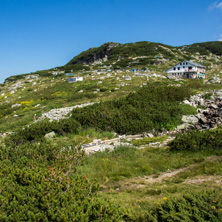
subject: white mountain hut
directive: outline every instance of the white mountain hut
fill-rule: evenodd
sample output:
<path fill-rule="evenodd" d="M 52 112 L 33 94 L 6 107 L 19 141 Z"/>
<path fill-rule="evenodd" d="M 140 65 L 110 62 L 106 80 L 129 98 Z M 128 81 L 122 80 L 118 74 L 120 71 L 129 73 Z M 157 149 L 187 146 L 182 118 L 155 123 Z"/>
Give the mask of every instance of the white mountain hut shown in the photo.
<path fill-rule="evenodd" d="M 167 70 L 167 74 L 168 78 L 181 78 L 196 79 L 200 78 L 205 79 L 206 77 L 206 67 L 200 64 L 189 61 L 183 61 L 175 65 Z"/>

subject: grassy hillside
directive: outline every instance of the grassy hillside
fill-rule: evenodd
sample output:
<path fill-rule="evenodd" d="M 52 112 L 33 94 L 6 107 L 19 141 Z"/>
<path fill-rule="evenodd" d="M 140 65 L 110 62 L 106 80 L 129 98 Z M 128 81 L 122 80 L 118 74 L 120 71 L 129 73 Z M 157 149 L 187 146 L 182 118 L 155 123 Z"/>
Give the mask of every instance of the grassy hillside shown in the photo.
<path fill-rule="evenodd" d="M 167 61 L 174 60 L 182 60 L 199 59 L 199 55 L 204 58 L 212 54 L 218 56 L 222 55 L 222 42 L 213 42 L 197 43 L 190 45 L 175 47 L 159 43 L 149 42 L 142 41 L 144 42 L 129 43 L 125 44 L 113 43 L 106 43 L 101 46 L 97 48 L 93 48 L 83 52 L 77 56 L 72 59 L 67 65 L 68 66 L 79 64 L 92 64 L 101 59 L 100 63 L 104 65 L 113 65 L 114 68 L 123 68 L 134 65 L 144 66 L 157 64 L 161 64 Z M 105 60 L 103 59 L 107 56 Z"/>
<path fill-rule="evenodd" d="M 220 41 L 199 43 L 195 43 L 190 45 L 178 46 L 176 47 L 159 43 L 142 41 L 144 42 L 129 43 L 123 44 L 110 42 L 104 44 L 99 47 L 91 48 L 83 52 L 76 56 L 65 65 L 57 68 L 57 70 L 68 72 L 72 72 L 87 71 L 99 69 L 125 69 L 129 66 L 129 69 L 138 68 L 143 69 L 147 68 L 156 72 L 164 73 L 169 67 L 182 60 L 192 60 L 195 62 L 200 63 L 206 66 L 208 71 L 209 77 L 212 77 L 212 74 L 219 74 L 218 69 L 220 70 L 221 68 L 222 43 Z M 32 74 L 38 74 L 43 77 L 48 75 L 53 72 L 53 68 L 49 70 L 38 71 Z M 23 75 L 19 75 L 10 77 L 5 81 L 13 81 L 24 78 L 25 74 Z"/>
<path fill-rule="evenodd" d="M 182 115 L 197 114 L 197 109 L 181 102 L 194 94 L 207 93 L 206 98 L 210 98 L 213 90 L 222 89 L 222 84 L 206 82 L 215 75 L 222 79 L 221 42 L 209 42 L 177 47 L 151 42 L 138 42 L 125 44 L 107 43 L 97 48 L 92 48 L 80 54 L 63 67 L 10 77 L 0 87 L 0 217 L 0 221 L 159 221 L 222 221 L 222 170 L 221 128 L 203 131 L 194 131 L 189 133 L 177 134 L 175 138 L 168 135 L 161 136 L 157 133 L 174 129 L 181 121 Z M 167 79 L 165 70 L 185 58 L 204 64 L 207 68 L 207 80 Z M 82 145 L 97 142 L 100 138 L 104 143 L 111 139 L 110 146 L 116 146 L 111 152 L 107 150 L 87 155 Z M 117 134 L 134 134 L 151 132 L 154 136 L 141 139 L 141 134 L 129 142 L 127 137 L 118 138 Z M 83 82 L 68 83 L 67 79 L 74 76 L 83 76 Z M 60 120 L 49 121 L 46 117 L 50 115 Z M 75 107 L 66 112 L 60 108 Z M 90 105 L 83 108 L 75 108 L 82 104 Z M 45 136 L 49 133 L 54 135 L 50 138 Z M 124 146 L 125 142 L 134 146 Z M 66 71 L 73 74 L 66 75 Z M 58 73 L 55 77 L 54 72 Z"/>

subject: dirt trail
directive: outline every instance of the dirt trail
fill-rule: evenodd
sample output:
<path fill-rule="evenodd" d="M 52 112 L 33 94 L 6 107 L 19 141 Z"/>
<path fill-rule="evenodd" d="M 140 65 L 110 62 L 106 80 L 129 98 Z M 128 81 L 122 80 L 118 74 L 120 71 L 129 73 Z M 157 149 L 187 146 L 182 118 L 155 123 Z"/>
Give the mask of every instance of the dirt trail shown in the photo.
<path fill-rule="evenodd" d="M 205 159 L 205 160 L 199 163 L 193 164 L 189 166 L 171 171 L 169 170 L 166 172 L 161 173 L 159 176 L 155 175 L 156 174 L 153 175 L 141 177 L 137 177 L 132 180 L 131 178 L 131 182 L 127 182 L 125 181 L 123 186 L 128 189 L 137 189 L 144 188 L 148 185 L 152 185 L 156 183 L 161 183 L 168 179 L 172 178 L 178 174 L 186 171 L 189 170 L 193 169 L 193 168 L 202 164 L 209 161 L 217 161 L 221 159 L 222 159 L 222 156 L 212 156 Z M 211 176 L 200 176 L 185 180 L 183 183 L 187 183 L 191 184 L 198 183 L 209 182 L 211 181 L 216 183 L 217 184 L 222 184 L 222 176 L 213 176 L 209 175 Z"/>
<path fill-rule="evenodd" d="M 155 179 L 155 175 L 146 176 L 143 178 L 145 181 L 145 182 L 153 184 L 154 183 L 159 183 L 163 181 L 165 179 L 167 179 L 177 175 L 178 174 L 182 172 L 184 172 L 193 168 L 205 162 L 210 161 L 215 161 L 221 159 L 222 157 L 218 156 L 212 156 L 207 158 L 205 158 L 207 159 L 202 162 L 195 164 L 190 165 L 190 166 L 174 170 L 169 172 L 165 172 L 161 174 L 156 178 Z"/>
<path fill-rule="evenodd" d="M 214 184 L 222 186 L 222 176 L 218 175 L 213 175 L 215 176 L 198 176 L 191 179 L 188 179 L 183 182 L 183 183 L 188 184 L 195 184 L 206 183 L 207 181 L 207 183 L 211 182 L 209 183 L 214 183 Z"/>

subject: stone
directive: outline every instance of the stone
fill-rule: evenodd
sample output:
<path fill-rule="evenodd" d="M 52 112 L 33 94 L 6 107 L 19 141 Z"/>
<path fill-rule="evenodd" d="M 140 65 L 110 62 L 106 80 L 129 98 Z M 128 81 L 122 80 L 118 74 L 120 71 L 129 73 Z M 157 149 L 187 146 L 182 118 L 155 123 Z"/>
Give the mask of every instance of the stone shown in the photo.
<path fill-rule="evenodd" d="M 218 96 L 222 96 L 222 91 L 216 91 L 214 94 Z"/>
<path fill-rule="evenodd" d="M 183 115 L 185 116 L 182 116 L 182 121 L 185 123 L 193 124 L 197 124 L 198 122 L 198 118 L 197 117 L 193 115 L 187 116 Z"/>
<path fill-rule="evenodd" d="M 218 106 L 216 104 L 212 104 L 211 103 L 210 108 L 217 109 L 218 109 Z"/>
<path fill-rule="evenodd" d="M 199 122 L 204 124 L 207 123 L 207 119 L 205 117 L 201 117 L 199 120 Z"/>
<path fill-rule="evenodd" d="M 42 113 L 44 114 L 37 120 L 39 121 L 44 120 L 42 119 L 48 118 L 50 122 L 51 121 L 56 120 L 63 119 L 67 118 L 67 115 L 70 114 L 71 111 L 76 108 L 82 108 L 86 106 L 88 106 L 93 104 L 95 103 L 82 103 L 84 104 L 76 105 L 71 107 L 67 107 L 61 108 L 53 109 L 46 113 Z"/>
<path fill-rule="evenodd" d="M 199 105 L 204 106 L 204 99 L 201 98 L 199 101 Z"/>
<path fill-rule="evenodd" d="M 188 100 L 184 100 L 183 103 L 188 105 L 192 105 L 191 104 Z"/>
<path fill-rule="evenodd" d="M 46 138 L 44 139 L 50 140 L 48 139 L 53 139 L 55 136 L 56 135 L 54 131 L 51 132 L 47 134 L 46 133 L 44 137 Z"/>
<path fill-rule="evenodd" d="M 209 129 L 209 126 L 207 125 L 202 125 L 202 127 L 201 125 L 202 129 Z"/>
<path fill-rule="evenodd" d="M 183 124 L 178 126 L 177 126 L 176 130 L 184 130 L 188 128 L 189 128 L 190 124 L 186 123 Z"/>
<path fill-rule="evenodd" d="M 197 113 L 199 114 L 195 115 L 199 120 L 201 118 L 205 116 L 201 113 Z"/>
<path fill-rule="evenodd" d="M 10 106 L 12 107 L 10 108 L 14 108 L 19 107 L 22 105 L 20 104 L 14 104 Z"/>
<path fill-rule="evenodd" d="M 32 75 L 28 75 L 24 78 L 27 80 L 28 79 L 38 79 L 39 75 L 38 74 L 34 74 Z"/>
<path fill-rule="evenodd" d="M 208 111 L 210 110 L 203 110 L 202 113 L 206 116 L 207 114 L 208 116 L 210 112 Z"/>

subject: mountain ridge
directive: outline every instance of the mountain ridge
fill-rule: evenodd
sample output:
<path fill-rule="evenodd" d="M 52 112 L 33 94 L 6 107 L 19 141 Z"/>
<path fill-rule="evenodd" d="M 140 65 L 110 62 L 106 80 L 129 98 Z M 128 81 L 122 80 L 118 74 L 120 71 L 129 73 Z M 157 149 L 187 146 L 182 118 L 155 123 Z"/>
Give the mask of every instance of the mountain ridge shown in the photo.
<path fill-rule="evenodd" d="M 209 66 L 214 63 L 213 59 L 218 56 L 221 57 L 222 55 L 222 42 L 218 41 L 211 41 L 179 46 L 171 46 L 166 44 L 154 42 L 144 41 L 132 43 L 127 43 L 123 44 L 114 42 L 109 42 L 105 43 L 98 47 L 93 47 L 80 53 L 63 66 L 60 66 L 46 70 L 39 71 L 33 72 L 44 76 L 48 75 L 57 69 L 61 70 L 65 72 L 77 72 L 81 70 L 86 70 L 99 69 L 105 66 L 115 69 L 137 66 L 145 67 L 155 65 L 157 65 L 156 69 L 160 68 L 159 65 L 167 64 L 163 67 L 166 68 L 175 63 L 184 60 L 193 60 L 200 63 L 204 64 L 205 66 Z M 5 82 L 13 80 L 21 77 L 28 74 L 21 74 L 6 78 Z"/>

